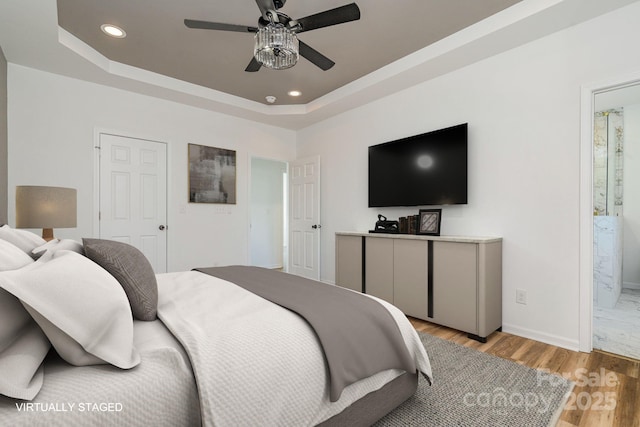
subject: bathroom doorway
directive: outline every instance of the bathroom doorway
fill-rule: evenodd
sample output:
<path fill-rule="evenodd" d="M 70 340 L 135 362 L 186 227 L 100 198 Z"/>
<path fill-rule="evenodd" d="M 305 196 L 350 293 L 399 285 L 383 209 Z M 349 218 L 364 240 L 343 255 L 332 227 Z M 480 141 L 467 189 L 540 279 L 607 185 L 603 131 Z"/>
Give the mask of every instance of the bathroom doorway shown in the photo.
<path fill-rule="evenodd" d="M 593 105 L 593 234 L 593 348 L 640 360 L 640 286 L 640 83 L 610 89 L 595 93 Z"/>

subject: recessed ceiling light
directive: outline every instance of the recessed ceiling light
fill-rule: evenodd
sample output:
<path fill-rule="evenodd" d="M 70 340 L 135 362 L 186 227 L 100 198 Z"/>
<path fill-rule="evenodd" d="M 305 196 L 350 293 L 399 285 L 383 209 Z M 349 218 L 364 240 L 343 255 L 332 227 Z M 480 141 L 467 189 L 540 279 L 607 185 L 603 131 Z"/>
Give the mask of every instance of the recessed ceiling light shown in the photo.
<path fill-rule="evenodd" d="M 295 90 L 293 90 L 288 92 L 288 95 L 295 97 L 299 96 L 301 95 L 301 91 Z"/>
<path fill-rule="evenodd" d="M 118 38 L 122 38 L 126 37 L 126 32 L 122 29 L 114 25 L 110 24 L 105 24 L 101 25 L 101 30 L 108 35 L 112 37 Z"/>
<path fill-rule="evenodd" d="M 275 96 L 270 95 L 265 97 L 266 101 L 271 104 L 275 103 L 277 99 Z"/>

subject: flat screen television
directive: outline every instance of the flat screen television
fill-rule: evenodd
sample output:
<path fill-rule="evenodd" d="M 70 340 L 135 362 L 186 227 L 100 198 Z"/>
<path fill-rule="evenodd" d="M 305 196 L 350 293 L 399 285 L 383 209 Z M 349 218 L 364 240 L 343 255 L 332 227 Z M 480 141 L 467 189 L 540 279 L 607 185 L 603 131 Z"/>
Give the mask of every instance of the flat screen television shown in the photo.
<path fill-rule="evenodd" d="M 413 206 L 467 204 L 467 123 L 369 147 L 369 188 L 369 207 Z"/>

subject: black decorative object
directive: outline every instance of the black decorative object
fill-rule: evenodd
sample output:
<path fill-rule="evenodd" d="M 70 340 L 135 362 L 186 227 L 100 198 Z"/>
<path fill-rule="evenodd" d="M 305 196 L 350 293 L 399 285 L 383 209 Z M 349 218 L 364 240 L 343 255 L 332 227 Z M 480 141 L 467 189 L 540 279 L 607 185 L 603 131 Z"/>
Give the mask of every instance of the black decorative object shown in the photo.
<path fill-rule="evenodd" d="M 376 221 L 375 228 L 374 230 L 370 230 L 370 232 L 375 233 L 388 233 L 395 234 L 399 233 L 399 221 L 388 220 L 385 216 L 378 214 L 378 221 Z"/>
<path fill-rule="evenodd" d="M 417 234 L 428 235 L 440 236 L 441 216 L 441 209 L 420 209 L 419 214 L 419 219 L 418 223 Z"/>

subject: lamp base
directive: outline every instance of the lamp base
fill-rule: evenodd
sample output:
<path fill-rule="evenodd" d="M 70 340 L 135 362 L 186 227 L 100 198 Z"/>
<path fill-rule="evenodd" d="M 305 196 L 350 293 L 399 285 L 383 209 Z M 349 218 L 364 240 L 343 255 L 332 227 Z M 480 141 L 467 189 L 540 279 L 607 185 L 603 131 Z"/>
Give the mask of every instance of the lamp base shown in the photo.
<path fill-rule="evenodd" d="M 54 239 L 53 229 L 51 228 L 43 228 L 42 233 L 42 237 L 45 241 L 49 241 L 53 239 Z"/>

